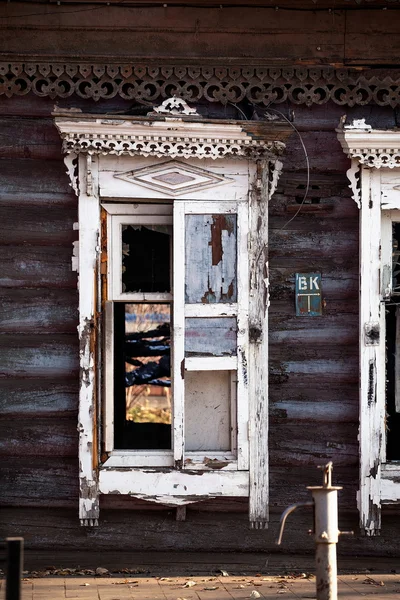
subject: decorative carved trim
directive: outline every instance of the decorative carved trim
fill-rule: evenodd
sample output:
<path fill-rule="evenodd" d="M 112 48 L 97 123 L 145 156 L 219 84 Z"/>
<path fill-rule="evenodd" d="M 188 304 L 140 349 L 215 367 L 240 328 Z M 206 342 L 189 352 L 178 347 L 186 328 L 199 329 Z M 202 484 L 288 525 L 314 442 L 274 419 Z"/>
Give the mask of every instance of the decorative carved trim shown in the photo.
<path fill-rule="evenodd" d="M 172 97 L 167 99 L 159 106 L 154 108 L 153 114 L 160 115 L 164 115 L 191 116 L 200 116 L 194 108 L 189 107 L 187 103 L 184 99 L 177 97 Z"/>
<path fill-rule="evenodd" d="M 352 198 L 356 203 L 358 208 L 361 208 L 361 200 L 360 177 L 360 166 L 357 160 L 353 159 L 351 162 L 351 167 L 347 171 L 347 177 L 350 183 L 349 188 L 353 191 Z"/>
<path fill-rule="evenodd" d="M 354 69 L 335 69 L 331 67 L 301 67 L 229 66 L 197 66 L 133 64 L 80 64 L 61 62 L 42 63 L 34 62 L 0 62 L 0 93 L 10 97 L 14 95 L 24 95 L 31 92 L 39 96 L 54 98 L 66 98 L 75 94 L 81 98 L 98 100 L 119 96 L 125 99 L 151 105 L 171 96 L 179 97 L 190 102 L 197 102 L 203 99 L 224 104 L 240 102 L 245 99 L 253 104 L 270 105 L 289 101 L 295 104 L 323 104 L 329 101 L 345 106 L 363 105 L 370 103 L 394 107 L 400 105 L 400 71 L 367 70 L 362 72 Z"/>
<path fill-rule="evenodd" d="M 270 163 L 269 170 L 269 183 L 270 187 L 269 194 L 269 198 L 272 198 L 276 190 L 281 173 L 283 168 L 283 164 L 280 160 L 276 160 L 274 163 Z"/>
<path fill-rule="evenodd" d="M 163 163 L 126 172 L 115 173 L 114 177 L 154 190 L 159 191 L 171 196 L 175 197 L 189 192 L 193 192 L 228 183 L 232 183 L 232 179 L 201 168 L 195 167 L 176 160 L 172 160 Z"/>
<path fill-rule="evenodd" d="M 400 167 L 400 132 L 392 130 L 374 130 L 364 122 L 356 121 L 356 122 L 338 130 L 338 138 L 342 146 L 345 153 L 352 159 L 356 160 L 359 164 L 376 168 L 396 168 Z"/>
<path fill-rule="evenodd" d="M 358 160 L 360 164 L 370 167 L 381 168 L 385 167 L 392 169 L 400 166 L 400 148 L 389 152 L 381 152 L 371 149 L 360 150 L 349 153 L 350 157 Z"/>
<path fill-rule="evenodd" d="M 79 195 L 79 181 L 77 165 L 77 155 L 74 153 L 70 153 L 64 157 L 64 161 L 70 181 L 70 185 L 77 196 Z"/>
<path fill-rule="evenodd" d="M 263 158 L 273 160 L 284 152 L 285 145 L 281 140 L 286 138 L 291 131 L 285 124 L 248 121 L 190 121 L 181 119 L 164 117 L 152 118 L 132 118 L 126 117 L 118 119 L 96 118 L 92 116 L 70 113 L 62 117 L 58 116 L 55 121 L 63 141 L 63 152 L 67 153 L 94 155 L 106 154 L 117 155 L 136 155 L 175 158 L 210 158 L 214 159 L 226 157 L 244 158 L 254 160 Z"/>
<path fill-rule="evenodd" d="M 92 156 L 89 152 L 87 155 L 86 161 L 86 193 L 88 196 L 92 196 L 93 192 L 93 188 L 92 167 Z"/>

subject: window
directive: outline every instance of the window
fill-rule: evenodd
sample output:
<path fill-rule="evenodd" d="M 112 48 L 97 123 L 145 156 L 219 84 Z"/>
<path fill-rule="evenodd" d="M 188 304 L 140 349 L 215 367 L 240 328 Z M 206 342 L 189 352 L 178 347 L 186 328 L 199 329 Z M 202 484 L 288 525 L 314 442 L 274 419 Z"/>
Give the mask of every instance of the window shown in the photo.
<path fill-rule="evenodd" d="M 170 98 L 147 117 L 88 115 L 67 112 L 56 116 L 66 155 L 65 161 L 73 187 L 79 198 L 79 326 L 80 350 L 79 442 L 80 488 L 79 513 L 82 525 L 98 525 L 100 494 L 124 494 L 175 507 L 218 496 L 249 496 L 249 519 L 253 527 L 265 528 L 268 520 L 268 198 L 275 190 L 282 165 L 278 159 L 290 130 L 285 123 L 205 121 L 179 98 Z"/>
<path fill-rule="evenodd" d="M 345 127 L 338 136 L 345 151 L 353 161 L 348 174 L 353 192 L 353 197 L 360 209 L 360 430 L 359 434 L 360 452 L 360 487 L 358 500 L 360 515 L 360 525 L 368 535 L 378 535 L 381 528 L 381 505 L 400 502 L 400 454 L 399 445 L 400 421 L 399 417 L 400 399 L 399 379 L 400 371 L 400 297 L 399 290 L 400 193 L 399 158 L 400 137 L 398 132 L 374 130 L 362 120 Z"/>
<path fill-rule="evenodd" d="M 234 469 L 248 469 L 248 393 L 241 362 L 248 346 L 248 202 L 217 201 L 199 202 L 182 200 L 174 204 L 136 203 L 132 204 L 104 203 L 102 207 L 107 216 L 103 247 L 107 247 L 108 261 L 105 306 L 105 345 L 108 350 L 104 357 L 106 378 L 105 449 L 111 455 L 103 466 L 175 466 L 208 469 L 220 465 Z"/>

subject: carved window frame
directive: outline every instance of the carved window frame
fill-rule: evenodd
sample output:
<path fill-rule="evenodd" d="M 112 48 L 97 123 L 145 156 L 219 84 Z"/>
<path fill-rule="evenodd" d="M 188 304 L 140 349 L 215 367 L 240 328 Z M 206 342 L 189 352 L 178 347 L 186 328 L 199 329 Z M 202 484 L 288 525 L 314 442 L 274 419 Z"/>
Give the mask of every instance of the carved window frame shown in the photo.
<path fill-rule="evenodd" d="M 359 433 L 360 485 L 357 499 L 360 516 L 360 526 L 367 536 L 379 535 L 381 528 L 381 514 L 382 504 L 400 503 L 400 462 L 386 460 L 386 338 L 385 305 L 391 294 L 392 260 L 392 222 L 399 220 L 400 200 L 400 133 L 396 131 L 374 130 L 362 120 L 337 130 L 344 151 L 352 161 L 348 176 L 354 199 L 360 209 L 360 338 L 360 394 Z"/>
<path fill-rule="evenodd" d="M 181 100 L 172 97 L 150 116 L 140 118 L 100 115 L 84 115 L 71 112 L 56 115 L 56 125 L 62 137 L 66 163 L 73 187 L 79 198 L 79 324 L 81 377 L 78 427 L 79 435 L 80 489 L 79 514 L 82 525 L 97 525 L 99 516 L 99 494 L 119 493 L 154 501 L 171 506 L 181 506 L 207 497 L 222 496 L 249 496 L 249 519 L 253 528 L 266 528 L 268 521 L 268 283 L 268 199 L 274 192 L 282 165 L 279 158 L 290 130 L 285 124 L 238 121 L 203 120 Z M 240 166 L 242 184 L 237 184 L 234 177 L 230 183 L 233 195 L 226 197 L 226 192 L 216 192 L 222 178 L 220 169 L 207 166 L 210 186 L 214 186 L 213 195 L 225 211 L 225 201 L 234 199 L 241 219 L 249 220 L 249 231 L 238 244 L 247 244 L 249 256 L 245 272 L 249 274 L 249 297 L 242 309 L 241 320 L 246 319 L 247 327 L 240 327 L 246 338 L 250 332 L 247 351 L 241 354 L 242 384 L 248 386 L 248 413 L 239 424 L 248 439 L 248 446 L 241 464 L 212 469 L 185 470 L 181 456 L 174 456 L 175 468 L 112 465 L 101 440 L 102 398 L 102 353 L 101 330 L 105 308 L 102 304 L 102 277 L 104 273 L 101 207 L 111 200 L 128 204 L 138 199 L 138 182 L 132 175 L 138 167 L 137 159 L 149 158 L 153 164 L 168 160 L 181 160 L 195 171 L 205 159 L 217 166 L 224 160 Z M 184 218 L 184 204 L 191 210 L 191 204 L 202 205 L 201 213 L 219 206 L 217 202 L 209 202 L 209 190 L 199 189 L 183 194 L 173 202 L 177 220 Z M 139 196 L 143 198 L 160 198 L 160 192 L 150 192 L 142 186 Z M 182 243 L 182 228 L 175 228 L 178 246 Z M 194 472 L 201 474 L 201 478 L 193 477 Z"/>

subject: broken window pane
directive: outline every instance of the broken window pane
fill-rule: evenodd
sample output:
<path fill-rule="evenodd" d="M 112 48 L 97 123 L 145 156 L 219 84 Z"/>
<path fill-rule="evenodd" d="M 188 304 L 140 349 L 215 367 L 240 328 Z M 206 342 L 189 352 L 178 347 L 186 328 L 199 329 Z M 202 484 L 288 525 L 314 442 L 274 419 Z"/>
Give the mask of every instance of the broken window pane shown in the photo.
<path fill-rule="evenodd" d="M 237 328 L 236 317 L 216 317 L 194 318 L 190 317 L 185 319 L 185 356 L 227 356 L 236 354 L 237 340 Z"/>
<path fill-rule="evenodd" d="M 185 451 L 231 451 L 231 408 L 232 403 L 231 392 L 237 380 L 233 381 L 234 373 L 230 371 L 186 371 L 185 376 Z"/>
<path fill-rule="evenodd" d="M 122 225 L 122 292 L 170 292 L 170 251 L 171 227 L 167 225 L 131 225 Z"/>
<path fill-rule="evenodd" d="M 115 377 L 115 447 L 127 449 L 171 449 L 171 402 L 170 333 L 170 305 L 166 303 L 159 304 L 141 303 L 115 303 L 115 363 L 114 367 Z"/>
<path fill-rule="evenodd" d="M 186 254 L 185 281 L 185 298 L 187 303 L 224 303 L 237 301 L 237 215 L 226 214 L 206 215 L 192 215 L 186 215 L 186 234 L 185 238 Z"/>

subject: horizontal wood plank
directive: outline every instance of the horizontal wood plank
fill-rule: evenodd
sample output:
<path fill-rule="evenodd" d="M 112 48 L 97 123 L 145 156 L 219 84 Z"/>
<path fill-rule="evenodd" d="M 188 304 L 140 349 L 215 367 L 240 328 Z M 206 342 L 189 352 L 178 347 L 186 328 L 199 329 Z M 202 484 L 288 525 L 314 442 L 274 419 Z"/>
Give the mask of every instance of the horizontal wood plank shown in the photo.
<path fill-rule="evenodd" d="M 136 32 L 161 33 L 172 32 L 176 34 L 191 33 L 197 20 L 198 33 L 216 34 L 226 32 L 239 33 L 287 33 L 300 34 L 317 32 L 326 34 L 326 39 L 332 41 L 333 36 L 342 33 L 345 23 L 345 14 L 339 10 L 334 16 L 327 11 L 276 11 L 274 6 L 254 6 L 244 11 L 242 6 L 225 6 L 223 10 L 214 7 L 203 10 L 195 6 L 169 6 L 166 12 L 162 6 L 134 7 L 115 7 L 111 6 L 98 7 L 97 11 L 82 11 L 77 21 L 74 6 L 65 6 L 63 12 L 55 10 L 46 11 L 46 19 L 40 14 L 27 15 L 25 10 L 18 5 L 7 7 L 8 20 L 6 29 L 12 31 L 16 25 L 14 19 L 18 18 L 18 24 L 27 29 L 34 27 L 39 33 L 29 40 L 32 53 L 35 42 L 48 43 L 40 31 L 51 32 L 58 28 L 61 33 L 60 38 L 67 37 L 66 32 L 73 31 L 79 32 L 83 27 L 90 33 L 97 31 L 100 43 L 107 41 L 101 37 L 108 30 L 123 32 L 129 31 Z M 81 52 L 87 54 L 89 49 L 94 50 L 86 38 L 82 43 Z M 121 48 L 113 48 L 113 54 L 123 53 L 123 44 Z M 18 44 L 18 40 L 14 40 L 14 45 Z M 19 43 L 22 48 L 22 40 Z"/>
<path fill-rule="evenodd" d="M 73 241 L 77 240 L 78 232 L 73 229 L 73 225 L 77 220 L 77 212 L 74 208 L 62 207 L 52 208 L 50 213 L 48 207 L 6 206 L 0 204 L 0 218 L 2 226 L 2 232 L 0 244 L 5 245 L 27 245 L 50 246 L 56 247 L 61 246 L 66 246 L 72 254 L 71 246 Z"/>
<path fill-rule="evenodd" d="M 62 155 L 61 150 L 61 140 L 52 119 L 34 119 L 26 116 L 22 117 L 16 118 L 0 118 L 0 126 L 2 141 L 0 149 L 0 158 L 50 159 L 60 159 Z"/>
<path fill-rule="evenodd" d="M 0 506 L 61 507 L 75 508 L 78 502 L 78 458 L 32 456 L 29 454 L 23 457 L 7 457 L 0 465 L 0 479 L 2 483 L 2 492 L 0 496 Z"/>
<path fill-rule="evenodd" d="M 358 404 L 357 400 L 350 403 L 346 397 L 337 402 L 327 401 L 297 401 L 291 400 L 271 402 L 270 408 L 271 418 L 272 422 L 277 421 L 288 421 L 305 422 L 311 424 L 324 422 L 333 423 L 342 423 L 347 422 L 358 423 Z"/>
<path fill-rule="evenodd" d="M 345 172 L 349 167 L 349 160 L 342 150 L 335 131 L 307 131 L 300 134 L 309 159 L 310 169 L 315 172 Z M 293 134 L 286 143 L 285 159 L 285 167 L 290 170 L 306 170 L 306 165 L 305 154 L 299 136 Z"/>
<path fill-rule="evenodd" d="M 270 343 L 297 344 L 303 344 L 316 345 L 321 344 L 332 345 L 336 344 L 345 345 L 347 344 L 356 346 L 358 343 L 358 317 L 356 314 L 352 315 L 330 316 L 324 314 L 321 318 L 297 317 L 293 314 L 293 318 L 283 318 L 279 323 L 279 316 L 272 320 L 269 335 Z M 293 313 L 295 312 L 293 301 Z"/>
<path fill-rule="evenodd" d="M 312 385 L 318 383 L 322 378 L 326 385 L 351 383 L 352 385 L 358 381 L 358 359 L 356 355 L 354 357 L 345 359 L 330 359 L 320 360 L 316 357 L 308 360 L 282 360 L 280 363 L 271 350 L 270 373 L 270 380 L 271 384 L 278 384 L 284 382 L 289 382 L 294 387 L 300 383 Z M 284 347 L 281 352 L 284 354 Z"/>
<path fill-rule="evenodd" d="M 354 253 L 358 253 L 358 231 L 347 231 L 342 235 L 338 235 L 338 231 L 300 231 L 289 231 L 285 229 L 271 231 L 270 242 L 270 255 L 275 258 L 292 257 L 295 249 L 297 256 L 306 256 L 307 259 L 314 260 L 319 257 L 327 259 L 333 258 L 337 261 L 341 259 L 345 260 Z"/>
<path fill-rule="evenodd" d="M 184 522 L 176 522 L 174 510 L 145 512 L 104 510 L 101 517 L 100 526 L 94 530 L 80 527 L 75 509 L 37 508 L 3 508 L 0 515 L 1 527 L 7 526 L 7 536 L 24 536 L 29 549 L 41 550 L 58 549 L 93 552 L 94 543 L 97 553 L 117 547 L 119 551 L 142 552 L 147 550 L 172 551 L 194 552 L 198 551 L 219 552 L 237 550 L 239 539 L 241 552 L 276 552 L 275 540 L 282 507 L 271 508 L 270 530 L 249 530 L 247 514 L 223 514 L 219 512 L 214 515 L 189 509 L 189 518 Z M 358 521 L 356 512 L 341 512 L 340 523 L 341 530 L 356 530 L 356 536 L 342 536 L 339 547 L 342 556 L 368 556 L 381 554 L 384 546 L 386 556 L 398 556 L 399 518 L 387 511 L 384 516 L 386 526 L 380 537 L 369 539 L 367 545 L 365 538 L 358 534 Z M 298 510 L 291 517 L 291 533 L 284 538 L 285 552 L 292 553 L 301 549 L 302 554 L 314 554 L 314 541 L 306 533 L 312 525 L 312 515 L 310 510 Z M 77 554 L 75 566 L 81 556 Z M 97 561 L 93 566 L 99 566 Z"/>
<path fill-rule="evenodd" d="M 15 419 L 0 419 L 0 456 L 5 457 L 43 456 L 64 457 L 77 457 L 78 451 L 78 436 L 76 422 L 76 418 L 61 418 L 57 417 L 44 418 L 27 418 L 19 417 Z"/>
<path fill-rule="evenodd" d="M 46 289 L 0 288 L 0 302 L 2 309 L 0 313 L 0 333 L 35 333 L 39 334 L 50 333 L 76 333 L 78 317 L 78 298 L 77 290 Z"/>
<path fill-rule="evenodd" d="M 37 194 L 42 193 L 47 196 L 63 194 L 73 198 L 76 205 L 76 198 L 73 193 L 69 184 L 69 180 L 66 171 L 61 155 L 59 160 L 35 160 L 27 158 L 0 158 L 0 177 L 2 184 L 2 193 L 7 195 L 11 194 L 15 194 L 19 197 L 25 197 L 25 203 L 29 204 L 29 194 Z"/>
<path fill-rule="evenodd" d="M 78 341 L 77 336 L 68 335 L 46 336 L 22 335 L 18 336 L 12 335 L 1 335 L 0 340 L 0 377 L 12 378 L 31 377 L 36 378 L 40 377 L 44 378 L 67 377 L 75 378 L 78 374 Z"/>
<path fill-rule="evenodd" d="M 330 460 L 337 466 L 349 466 L 358 464 L 358 443 L 357 439 L 358 429 L 358 423 L 319 422 L 318 426 L 305 426 L 303 422 L 288 421 L 284 423 L 276 421 L 270 431 L 270 459 L 271 465 L 280 466 L 313 465 L 317 466 Z"/>
<path fill-rule="evenodd" d="M 77 283 L 77 274 L 71 270 L 71 262 L 72 248 L 59 247 L 55 250 L 51 247 L 34 247 L 28 248 L 20 246 L 0 246 L 0 262 L 2 266 L 0 276 L 0 287 L 13 288 L 63 288 L 76 289 Z"/>
<path fill-rule="evenodd" d="M 1 382 L 0 391 L 0 419 L 4 418 L 8 419 L 21 417 L 32 418 L 50 416 L 56 416 L 60 417 L 69 416 L 77 417 L 78 409 L 78 378 L 36 379 L 27 379 L 12 377 Z"/>

